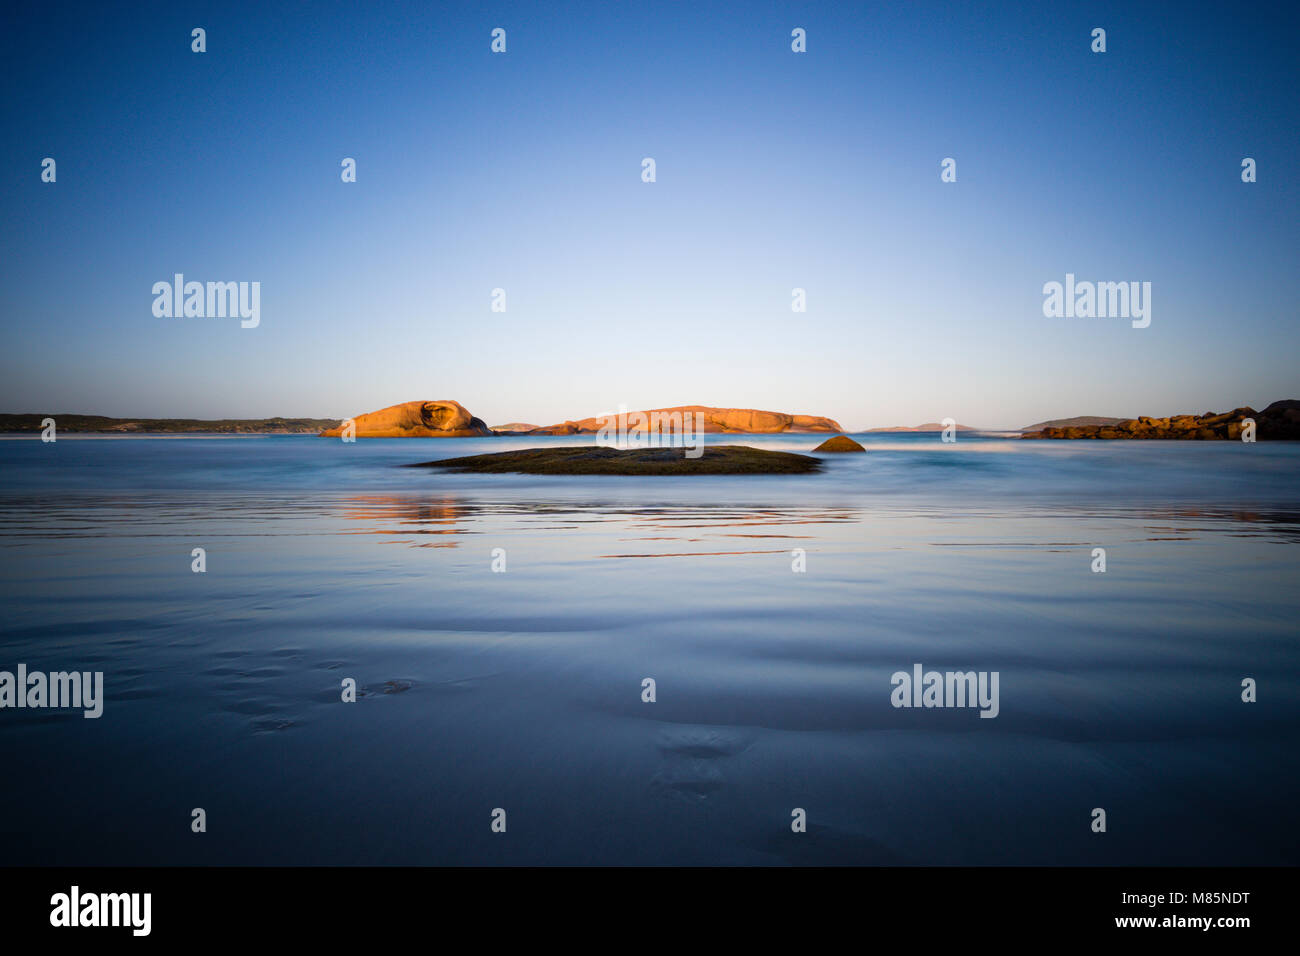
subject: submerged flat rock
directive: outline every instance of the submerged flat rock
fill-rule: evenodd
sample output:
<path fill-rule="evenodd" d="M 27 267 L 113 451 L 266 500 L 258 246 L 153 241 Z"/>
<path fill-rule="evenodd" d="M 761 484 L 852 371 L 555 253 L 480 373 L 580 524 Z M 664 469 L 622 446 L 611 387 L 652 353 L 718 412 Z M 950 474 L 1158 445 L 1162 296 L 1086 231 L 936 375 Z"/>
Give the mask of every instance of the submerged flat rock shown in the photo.
<path fill-rule="evenodd" d="M 607 447 L 575 446 L 530 449 L 461 457 L 421 463 L 407 467 L 444 468 L 460 472 L 577 475 L 601 474 L 618 475 L 678 475 L 793 474 L 818 472 L 823 465 L 819 459 L 795 453 L 765 450 L 739 445 L 708 445 L 698 458 L 686 458 L 687 448 L 650 448 L 621 450 Z"/>

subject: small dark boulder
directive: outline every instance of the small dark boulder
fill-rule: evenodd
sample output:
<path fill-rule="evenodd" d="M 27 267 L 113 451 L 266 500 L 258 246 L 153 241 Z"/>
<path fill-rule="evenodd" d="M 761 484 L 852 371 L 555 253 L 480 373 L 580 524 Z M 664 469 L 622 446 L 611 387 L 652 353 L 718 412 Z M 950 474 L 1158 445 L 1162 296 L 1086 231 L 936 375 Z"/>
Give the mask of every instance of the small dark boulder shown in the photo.
<path fill-rule="evenodd" d="M 838 435 L 825 441 L 812 450 L 815 454 L 821 452 L 828 453 L 866 452 L 864 446 L 844 435 Z"/>

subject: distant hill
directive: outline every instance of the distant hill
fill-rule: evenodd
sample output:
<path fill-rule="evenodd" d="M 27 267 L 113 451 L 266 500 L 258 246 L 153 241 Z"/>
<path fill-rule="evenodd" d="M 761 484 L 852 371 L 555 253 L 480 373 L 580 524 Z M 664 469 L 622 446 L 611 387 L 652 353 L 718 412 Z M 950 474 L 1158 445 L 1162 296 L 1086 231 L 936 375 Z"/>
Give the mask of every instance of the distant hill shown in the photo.
<path fill-rule="evenodd" d="M 516 422 L 493 426 L 489 426 L 493 432 L 503 432 L 524 433 L 532 431 L 541 426 L 533 424 L 523 423 Z"/>
<path fill-rule="evenodd" d="M 866 432 L 873 433 L 896 432 L 942 432 L 946 427 L 941 423 L 931 422 L 915 426 L 897 426 L 866 429 Z M 978 431 L 979 429 L 957 423 L 956 431 Z"/>
<path fill-rule="evenodd" d="M 71 414 L 0 414 L 0 432 L 37 433 L 42 431 L 42 421 L 46 418 L 54 419 L 58 433 L 194 433 L 249 434 L 315 434 L 324 429 L 339 426 L 340 420 L 272 418 L 252 420 L 133 419 Z"/>
<path fill-rule="evenodd" d="M 1020 432 L 1028 432 L 1039 431 L 1046 428 L 1057 428 L 1095 426 L 1112 426 L 1127 419 L 1092 416 L 1080 416 L 1071 418 L 1046 421 L 1021 428 Z"/>

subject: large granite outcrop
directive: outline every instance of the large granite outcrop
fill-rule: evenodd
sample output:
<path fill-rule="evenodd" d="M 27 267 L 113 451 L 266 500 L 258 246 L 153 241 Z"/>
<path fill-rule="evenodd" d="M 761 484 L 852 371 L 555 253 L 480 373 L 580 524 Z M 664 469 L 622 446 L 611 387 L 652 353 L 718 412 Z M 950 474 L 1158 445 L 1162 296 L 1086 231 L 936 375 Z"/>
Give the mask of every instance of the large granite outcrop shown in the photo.
<path fill-rule="evenodd" d="M 837 421 L 823 417 L 748 409 L 719 408 L 691 405 L 625 413 L 630 417 L 644 415 L 648 423 L 655 414 L 662 420 L 675 414 L 680 418 L 683 412 L 704 417 L 703 433 L 843 432 Z M 605 423 L 617 427 L 615 415 L 607 421 L 594 417 L 546 426 L 533 430 L 532 435 L 548 435 L 595 434 Z M 698 430 L 693 420 L 688 431 Z"/>
<path fill-rule="evenodd" d="M 386 438 L 391 437 L 470 437 L 492 435 L 491 431 L 483 421 L 471 415 L 469 411 L 457 402 L 448 400 L 406 402 L 357 416 L 354 420 L 356 437 Z M 321 437 L 340 437 L 344 428 L 340 426 L 319 432 Z"/>

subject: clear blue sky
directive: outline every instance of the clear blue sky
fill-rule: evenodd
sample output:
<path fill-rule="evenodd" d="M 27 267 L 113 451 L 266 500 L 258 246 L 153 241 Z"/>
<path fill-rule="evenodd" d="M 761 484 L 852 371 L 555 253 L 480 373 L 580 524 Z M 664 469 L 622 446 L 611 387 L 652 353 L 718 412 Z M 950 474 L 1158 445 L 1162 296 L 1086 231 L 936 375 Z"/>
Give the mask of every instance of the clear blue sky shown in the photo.
<path fill-rule="evenodd" d="M 404 400 L 454 398 L 486 420 L 546 423 L 616 408 L 698 403 L 830 415 L 851 428 L 952 418 L 979 426 L 1018 426 L 1054 416 L 1192 413 L 1300 396 L 1300 185 L 1295 4 L 530 3 L 179 3 L 8 7 L 1 48 L 8 73 L 2 108 L 0 411 L 185 417 L 349 416 Z M 1070 271 L 1082 279 L 1152 282 L 1152 326 L 1138 331 L 1122 319 L 1045 319 L 1041 287 Z M 261 327 L 244 330 L 235 319 L 156 319 L 151 286 L 179 271 L 189 279 L 261 281 Z M 190 28 L 206 28 L 208 52 L 190 52 Z M 508 53 L 492 55 L 489 32 L 507 29 Z M 791 53 L 790 30 L 807 29 L 808 53 Z M 357 159 L 358 182 L 340 182 L 341 158 Z M 1258 160 L 1258 183 L 1240 182 L 1244 156 Z M 942 158 L 957 159 L 958 182 L 940 183 Z M 1090 30 L 1107 29 L 1107 53 L 1090 52 Z M 492 288 L 506 289 L 508 312 L 489 311 Z M 44 156 L 57 160 L 57 183 L 39 181 Z M 808 312 L 790 311 L 794 286 L 807 289 Z M 640 181 L 644 156 L 656 158 L 658 182 Z"/>

